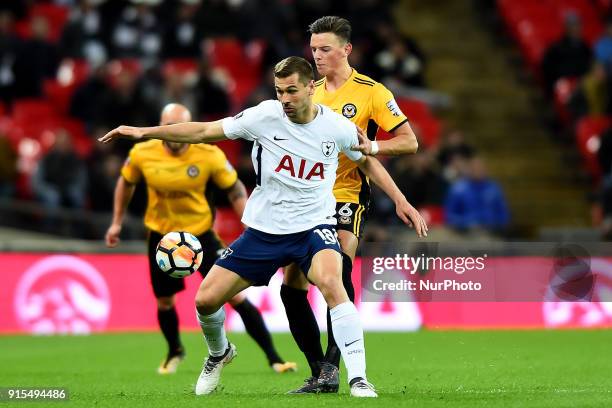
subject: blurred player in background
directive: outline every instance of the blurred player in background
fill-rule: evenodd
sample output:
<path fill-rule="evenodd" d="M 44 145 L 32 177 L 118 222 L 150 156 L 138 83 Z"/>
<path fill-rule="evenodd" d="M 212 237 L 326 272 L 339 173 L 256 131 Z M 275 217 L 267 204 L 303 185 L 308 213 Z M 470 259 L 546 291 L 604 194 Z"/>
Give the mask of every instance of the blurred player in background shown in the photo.
<path fill-rule="evenodd" d="M 118 179 L 115 191 L 112 223 L 107 232 L 105 239 L 107 246 L 114 247 L 118 245 L 124 215 L 138 182 L 144 178 L 148 192 L 148 203 L 144 221 L 148 231 L 148 259 L 152 286 L 157 302 L 157 311 L 159 326 L 168 344 L 168 354 L 158 369 L 159 374 L 173 374 L 185 355 L 185 350 L 180 340 L 178 315 L 175 308 L 176 294 L 186 288 L 183 279 L 172 278 L 161 271 L 156 264 L 155 255 L 157 244 L 166 233 L 173 231 L 185 231 L 197 236 L 203 247 L 203 261 L 199 270 L 204 278 L 225 247 L 213 229 L 213 213 L 205 197 L 206 184 L 210 180 L 227 193 L 228 199 L 237 215 L 242 217 L 247 198 L 246 189 L 222 151 L 218 147 L 206 144 L 196 145 L 153 140 L 134 145 Z M 277 372 L 296 371 L 296 363 L 283 361 L 275 349 L 269 332 L 260 313 L 248 300 L 244 294 L 238 293 L 229 302 L 241 317 L 247 331 L 264 351 L 271 367 Z M 191 114 L 182 104 L 169 104 L 162 110 L 160 124 L 166 125 L 191 121 Z"/>
<path fill-rule="evenodd" d="M 401 111 L 392 94 L 385 86 L 358 72 L 349 65 L 348 58 L 352 50 L 350 22 L 345 19 L 333 16 L 325 16 L 312 23 L 309 28 L 311 35 L 310 45 L 317 70 L 323 78 L 315 83 L 313 102 L 322 104 L 347 118 L 362 129 L 367 129 L 367 138 L 360 137 L 360 144 L 357 149 L 366 155 L 397 155 L 417 152 L 417 140 L 406 117 Z M 280 290 L 292 333 L 299 347 L 305 355 L 311 368 L 312 375 L 296 393 L 337 392 L 339 385 L 338 370 L 340 358 L 340 352 L 331 330 L 329 309 L 327 313 L 328 345 L 325 357 L 322 352 L 318 326 L 307 299 L 308 283 L 295 264 L 286 267 L 284 282 Z M 334 190 L 338 236 L 342 252 L 343 270 L 343 283 L 351 301 L 356 297 L 351 278 L 353 261 L 366 222 L 370 198 L 369 180 L 355 163 L 349 160 L 345 154 L 341 153 Z M 379 127 L 393 134 L 393 139 L 377 142 L 375 138 Z"/>

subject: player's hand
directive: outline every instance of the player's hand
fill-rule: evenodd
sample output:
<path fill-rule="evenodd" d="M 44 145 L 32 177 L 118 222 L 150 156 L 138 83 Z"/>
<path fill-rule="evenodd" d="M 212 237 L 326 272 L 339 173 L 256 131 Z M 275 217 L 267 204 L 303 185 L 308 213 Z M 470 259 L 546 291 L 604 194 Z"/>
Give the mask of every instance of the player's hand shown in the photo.
<path fill-rule="evenodd" d="M 419 212 L 413 206 L 409 204 L 405 198 L 399 201 L 396 205 L 396 212 L 398 216 L 403 222 L 411 227 L 414 227 L 416 232 L 417 236 L 422 238 L 427 236 L 428 227 L 426 222 Z"/>
<path fill-rule="evenodd" d="M 119 237 L 121 230 L 121 225 L 116 224 L 112 224 L 108 229 L 105 236 L 105 242 L 107 247 L 112 248 L 116 247 L 119 243 L 120 239 Z"/>
<path fill-rule="evenodd" d="M 119 126 L 106 134 L 102 137 L 97 140 L 103 143 L 109 143 L 114 140 L 120 138 L 124 138 L 132 140 L 138 140 L 143 138 L 143 132 L 142 128 L 129 126 Z"/>
<path fill-rule="evenodd" d="M 359 144 L 350 148 L 354 151 L 359 151 L 366 155 L 370 155 L 372 151 L 372 142 L 368 138 L 366 134 L 360 127 L 356 126 L 357 130 Z"/>

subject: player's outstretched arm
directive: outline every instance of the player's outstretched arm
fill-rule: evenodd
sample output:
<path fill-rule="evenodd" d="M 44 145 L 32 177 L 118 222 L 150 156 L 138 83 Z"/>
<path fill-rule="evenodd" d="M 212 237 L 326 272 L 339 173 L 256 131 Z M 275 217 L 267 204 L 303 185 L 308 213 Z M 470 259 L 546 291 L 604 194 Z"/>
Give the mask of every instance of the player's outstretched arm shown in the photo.
<path fill-rule="evenodd" d="M 378 142 L 379 151 L 378 154 L 385 155 L 392 155 L 413 154 L 417 152 L 418 148 L 418 141 L 409 123 L 405 122 L 392 132 L 393 137 L 387 140 Z"/>
<path fill-rule="evenodd" d="M 135 184 L 128 183 L 123 176 L 119 176 L 115 189 L 113 205 L 113 216 L 112 221 L 105 235 L 105 242 L 108 248 L 116 247 L 119 243 L 119 238 L 125 213 L 129 203 L 134 193 L 136 187 Z"/>
<path fill-rule="evenodd" d="M 414 227 L 418 237 L 427 237 L 428 226 L 419 212 L 407 201 L 405 196 L 399 189 L 387 171 L 377 159 L 367 156 L 363 156 L 357 164 L 363 173 L 367 176 L 387 194 L 392 199 L 396 206 L 396 212 L 399 218 L 405 223 Z"/>
<path fill-rule="evenodd" d="M 233 186 L 226 190 L 227 197 L 229 202 L 230 202 L 235 213 L 241 218 L 243 214 L 248 196 L 247 195 L 247 191 L 243 183 L 238 179 Z"/>
<path fill-rule="evenodd" d="M 418 148 L 418 141 L 408 122 L 406 122 L 393 131 L 394 137 L 388 140 L 375 142 L 370 140 L 362 129 L 358 128 L 358 136 L 359 144 L 351 148 L 350 150 L 359 151 L 367 155 L 391 155 L 412 154 L 417 152 Z"/>
<path fill-rule="evenodd" d="M 227 139 L 223 131 L 222 120 L 212 122 L 187 122 L 161 126 L 145 127 L 120 126 L 112 130 L 98 140 L 103 143 L 108 143 L 118 138 L 124 138 L 133 140 L 154 139 L 158 139 L 173 142 L 188 143 L 193 144 L 214 142 Z"/>

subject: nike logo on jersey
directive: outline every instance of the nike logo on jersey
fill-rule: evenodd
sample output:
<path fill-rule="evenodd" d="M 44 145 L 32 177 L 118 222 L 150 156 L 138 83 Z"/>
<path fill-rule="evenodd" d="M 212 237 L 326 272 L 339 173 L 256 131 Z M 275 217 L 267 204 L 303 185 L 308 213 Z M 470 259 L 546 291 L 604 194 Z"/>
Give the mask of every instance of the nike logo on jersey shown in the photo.
<path fill-rule="evenodd" d="M 278 141 L 289 140 L 286 138 L 280 138 L 276 136 L 275 135 L 273 139 L 276 141 Z"/>
<path fill-rule="evenodd" d="M 344 344 L 345 347 L 347 347 L 359 341 L 361 339 L 357 339 L 357 340 L 347 343 Z"/>

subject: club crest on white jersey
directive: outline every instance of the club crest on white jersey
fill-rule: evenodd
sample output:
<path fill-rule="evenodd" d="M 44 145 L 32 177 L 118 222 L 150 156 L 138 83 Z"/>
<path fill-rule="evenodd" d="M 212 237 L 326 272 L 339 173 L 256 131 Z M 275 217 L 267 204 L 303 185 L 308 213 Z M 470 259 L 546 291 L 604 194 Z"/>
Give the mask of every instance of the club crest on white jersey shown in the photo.
<path fill-rule="evenodd" d="M 325 157 L 330 157 L 333 153 L 335 149 L 335 142 L 333 141 L 326 141 L 321 143 L 321 145 L 322 151 Z"/>

